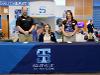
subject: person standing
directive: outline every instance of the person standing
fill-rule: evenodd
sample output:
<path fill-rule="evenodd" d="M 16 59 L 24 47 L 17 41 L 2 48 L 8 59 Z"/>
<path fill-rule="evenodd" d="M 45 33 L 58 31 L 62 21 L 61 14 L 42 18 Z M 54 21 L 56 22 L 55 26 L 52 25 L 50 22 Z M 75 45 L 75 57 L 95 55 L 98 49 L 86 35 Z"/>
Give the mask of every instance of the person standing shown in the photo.
<path fill-rule="evenodd" d="M 67 10 L 66 13 L 66 21 L 65 19 L 62 23 L 62 30 L 61 28 L 63 35 L 63 42 L 75 42 L 76 40 L 76 36 L 77 28 L 76 24 L 77 26 L 77 21 L 73 18 L 73 14 L 72 14 L 71 10 Z"/>
<path fill-rule="evenodd" d="M 28 15 L 28 8 L 25 6 L 23 6 L 22 9 L 22 16 L 19 17 L 16 22 L 16 26 L 18 31 L 19 31 L 19 36 L 18 34 L 19 38 L 19 42 L 32 42 L 33 40 L 32 35 L 32 31 L 35 27 L 35 24 L 33 19 L 29 16 Z"/>
<path fill-rule="evenodd" d="M 90 22 L 87 26 L 88 32 L 88 40 L 93 40 L 94 38 L 93 37 L 94 29 L 93 20 L 90 20 Z"/>

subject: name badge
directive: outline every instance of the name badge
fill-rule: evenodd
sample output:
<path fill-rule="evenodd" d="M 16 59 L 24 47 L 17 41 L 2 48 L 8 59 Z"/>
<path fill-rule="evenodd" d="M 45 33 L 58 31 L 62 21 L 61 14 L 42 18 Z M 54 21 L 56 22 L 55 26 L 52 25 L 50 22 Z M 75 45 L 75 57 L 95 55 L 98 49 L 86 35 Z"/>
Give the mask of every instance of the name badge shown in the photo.
<path fill-rule="evenodd" d="M 25 20 L 27 19 L 23 19 L 21 20 Z"/>

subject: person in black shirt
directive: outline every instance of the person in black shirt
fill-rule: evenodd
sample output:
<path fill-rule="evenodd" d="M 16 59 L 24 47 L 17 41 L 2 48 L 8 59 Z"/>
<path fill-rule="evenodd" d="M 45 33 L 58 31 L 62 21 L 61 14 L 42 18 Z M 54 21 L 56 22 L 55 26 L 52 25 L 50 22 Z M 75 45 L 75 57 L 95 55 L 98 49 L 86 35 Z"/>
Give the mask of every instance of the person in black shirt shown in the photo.
<path fill-rule="evenodd" d="M 93 39 L 93 35 L 94 29 L 93 20 L 90 20 L 90 22 L 87 26 L 88 32 L 88 39 L 91 40 Z"/>
<path fill-rule="evenodd" d="M 94 32 L 93 29 L 94 29 L 93 20 L 90 20 L 90 23 L 87 25 L 88 33 L 93 33 Z"/>
<path fill-rule="evenodd" d="M 62 23 L 62 28 L 63 38 L 63 42 L 75 42 L 76 40 L 76 36 L 75 36 L 77 29 L 77 25 L 76 27 L 77 22 L 73 17 L 73 15 L 71 11 L 72 10 L 67 10 L 66 13 L 66 21 L 65 19 Z"/>
<path fill-rule="evenodd" d="M 22 16 L 19 17 L 16 22 L 16 26 L 19 32 L 19 42 L 32 42 L 33 41 L 32 34 L 32 30 L 33 30 L 35 25 L 32 18 L 27 15 L 27 12 L 28 10 L 26 6 L 23 6 L 22 9 Z"/>

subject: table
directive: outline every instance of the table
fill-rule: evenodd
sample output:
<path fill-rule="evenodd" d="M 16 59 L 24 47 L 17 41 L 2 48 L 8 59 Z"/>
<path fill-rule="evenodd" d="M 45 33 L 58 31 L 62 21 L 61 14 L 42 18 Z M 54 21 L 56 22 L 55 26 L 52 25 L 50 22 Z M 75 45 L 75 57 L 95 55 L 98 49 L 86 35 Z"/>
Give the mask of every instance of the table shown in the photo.
<path fill-rule="evenodd" d="M 87 42 L 85 43 L 52 43 L 39 43 L 35 42 L 31 43 L 22 43 L 16 42 L 18 43 L 6 42 L 0 42 L 0 74 L 24 74 L 43 73 L 89 73 L 100 72 L 100 43 Z"/>

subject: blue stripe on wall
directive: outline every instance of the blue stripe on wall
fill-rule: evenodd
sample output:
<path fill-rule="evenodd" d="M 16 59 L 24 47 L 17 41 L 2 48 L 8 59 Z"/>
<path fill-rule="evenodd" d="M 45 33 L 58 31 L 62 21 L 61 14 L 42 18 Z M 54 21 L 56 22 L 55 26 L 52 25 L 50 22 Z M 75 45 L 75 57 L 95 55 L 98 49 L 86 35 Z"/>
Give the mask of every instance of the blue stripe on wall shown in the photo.
<path fill-rule="evenodd" d="M 94 24 L 95 28 L 100 28 L 100 0 L 93 0 L 93 12 Z"/>

